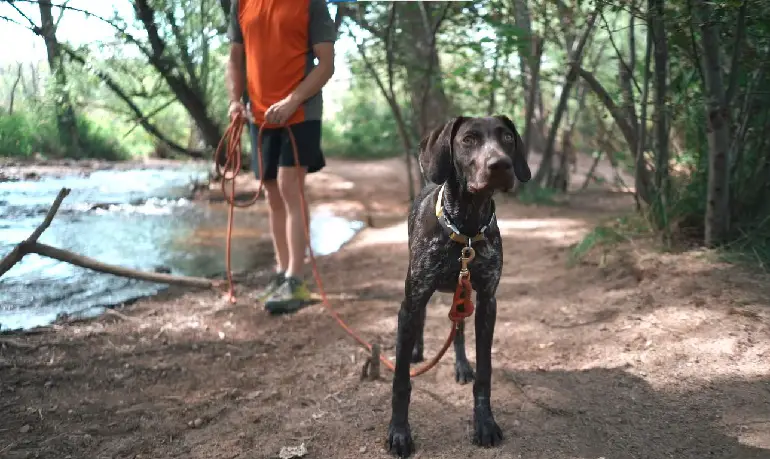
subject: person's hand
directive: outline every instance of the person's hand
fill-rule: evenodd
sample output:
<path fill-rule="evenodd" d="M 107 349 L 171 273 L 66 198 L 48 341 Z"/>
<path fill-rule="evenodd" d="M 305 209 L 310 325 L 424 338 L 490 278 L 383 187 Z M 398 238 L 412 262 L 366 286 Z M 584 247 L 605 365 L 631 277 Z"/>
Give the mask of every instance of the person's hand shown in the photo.
<path fill-rule="evenodd" d="M 290 117 L 295 113 L 299 106 L 299 102 L 294 97 L 290 96 L 270 106 L 265 113 L 265 120 L 269 123 L 278 125 L 282 125 L 289 120 Z"/>
<path fill-rule="evenodd" d="M 235 119 L 239 115 L 245 118 L 247 117 L 246 107 L 241 101 L 233 100 L 229 104 L 228 114 L 231 121 Z"/>

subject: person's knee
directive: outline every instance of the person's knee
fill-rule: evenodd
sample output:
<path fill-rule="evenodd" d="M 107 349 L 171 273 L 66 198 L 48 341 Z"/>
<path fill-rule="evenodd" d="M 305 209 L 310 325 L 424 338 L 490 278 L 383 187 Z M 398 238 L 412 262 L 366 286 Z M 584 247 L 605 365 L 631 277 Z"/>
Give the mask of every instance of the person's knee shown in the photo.
<path fill-rule="evenodd" d="M 269 181 L 264 181 L 264 189 L 268 204 L 269 207 L 272 212 L 280 212 L 284 211 L 284 201 L 281 194 L 280 188 L 275 180 Z"/>
<path fill-rule="evenodd" d="M 301 195 L 304 191 L 304 178 L 305 174 L 304 170 L 296 170 L 295 168 L 284 167 L 279 169 L 278 178 L 278 188 L 283 200 L 287 206 L 296 206 L 301 204 Z"/>

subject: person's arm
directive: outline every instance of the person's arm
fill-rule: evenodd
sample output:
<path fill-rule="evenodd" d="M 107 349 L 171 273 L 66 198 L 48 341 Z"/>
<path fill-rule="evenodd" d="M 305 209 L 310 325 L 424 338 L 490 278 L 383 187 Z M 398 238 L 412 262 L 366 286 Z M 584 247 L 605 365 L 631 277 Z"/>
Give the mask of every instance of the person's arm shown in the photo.
<path fill-rule="evenodd" d="M 334 44 L 330 42 L 322 42 L 313 46 L 314 53 L 318 59 L 318 63 L 289 96 L 298 104 L 300 104 L 320 91 L 332 77 L 334 72 Z"/>
<path fill-rule="evenodd" d="M 309 35 L 309 40 L 314 53 L 318 60 L 318 64 L 313 69 L 290 95 L 297 103 L 301 103 L 318 93 L 332 77 L 334 72 L 334 44 L 337 32 L 335 24 L 329 13 L 325 0 L 310 0 Z"/>
<path fill-rule="evenodd" d="M 226 84 L 230 102 L 229 109 L 231 117 L 234 111 L 243 111 L 243 104 L 242 99 L 245 88 L 245 55 L 242 31 L 240 26 L 238 10 L 239 10 L 239 0 L 232 0 L 230 14 L 228 29 L 228 36 L 230 40 L 230 51 L 229 58 L 226 69 Z"/>
<path fill-rule="evenodd" d="M 245 88 L 245 77 L 244 48 L 243 44 L 231 43 L 230 50 L 230 54 L 226 71 L 227 89 L 230 101 L 234 101 L 241 102 Z"/>
<path fill-rule="evenodd" d="M 282 125 L 291 117 L 305 100 L 317 94 L 330 79 L 334 72 L 334 42 L 336 38 L 336 26 L 330 16 L 324 0 L 310 0 L 309 41 L 318 63 L 291 93 L 286 97 L 268 108 L 265 113 L 265 119 L 272 124 Z"/>

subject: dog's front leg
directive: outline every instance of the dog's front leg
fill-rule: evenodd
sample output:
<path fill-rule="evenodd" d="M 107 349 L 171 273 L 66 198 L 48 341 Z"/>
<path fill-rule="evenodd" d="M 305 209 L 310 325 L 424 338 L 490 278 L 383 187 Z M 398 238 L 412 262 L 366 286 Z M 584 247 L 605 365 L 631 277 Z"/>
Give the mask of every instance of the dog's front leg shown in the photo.
<path fill-rule="evenodd" d="M 424 361 L 424 325 L 427 311 L 427 307 L 419 309 L 417 313 L 421 315 L 421 319 L 420 321 L 423 325 L 418 328 L 414 347 L 411 358 L 411 363 L 418 363 Z"/>
<path fill-rule="evenodd" d="M 494 294 L 479 291 L 477 296 L 478 304 L 475 321 L 477 373 L 473 388 L 474 404 L 473 414 L 474 422 L 474 432 L 473 443 L 485 447 L 495 446 L 503 440 L 502 432 L 494 418 L 491 407 L 491 375 L 492 371 L 491 350 L 496 319 L 496 300 Z"/>
<path fill-rule="evenodd" d="M 414 448 L 408 417 L 411 393 L 410 362 L 419 330 L 424 326 L 425 315 L 423 312 L 433 291 L 424 286 L 414 286 L 409 277 L 406 282 L 406 294 L 401 306 L 398 317 L 398 330 L 397 335 L 395 372 L 392 387 L 392 415 L 389 428 L 387 447 L 391 453 L 400 457 L 408 457 L 413 452 Z"/>
<path fill-rule="evenodd" d="M 459 325 L 453 342 L 455 354 L 455 378 L 458 383 L 462 384 L 466 384 L 474 380 L 474 372 L 472 367 L 467 358 L 464 331 L 466 323 L 462 322 Z"/>

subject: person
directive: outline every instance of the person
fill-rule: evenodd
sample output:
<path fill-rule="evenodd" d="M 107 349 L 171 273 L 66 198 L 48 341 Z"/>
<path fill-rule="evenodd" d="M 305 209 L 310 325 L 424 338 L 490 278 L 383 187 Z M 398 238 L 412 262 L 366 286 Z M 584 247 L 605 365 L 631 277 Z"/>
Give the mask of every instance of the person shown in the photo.
<path fill-rule="evenodd" d="M 231 118 L 240 115 L 250 118 L 249 123 L 254 171 L 258 179 L 263 174 L 263 184 L 269 208 L 270 228 L 277 267 L 259 297 L 269 313 L 287 313 L 295 311 L 309 302 L 311 293 L 302 278 L 306 248 L 306 230 L 300 193 L 304 193 L 306 175 L 320 170 L 326 165 L 321 147 L 322 89 L 334 74 L 334 43 L 336 39 L 336 28 L 324 0 L 232 0 L 228 32 L 230 43 L 230 55 L 226 73 L 230 100 L 229 113 Z M 295 167 L 294 152 L 285 126 L 290 128 L 296 140 L 300 168 Z M 261 164 L 257 164 L 256 146 L 259 127 L 263 127 Z M 248 96 L 248 107 L 241 99 Z"/>

